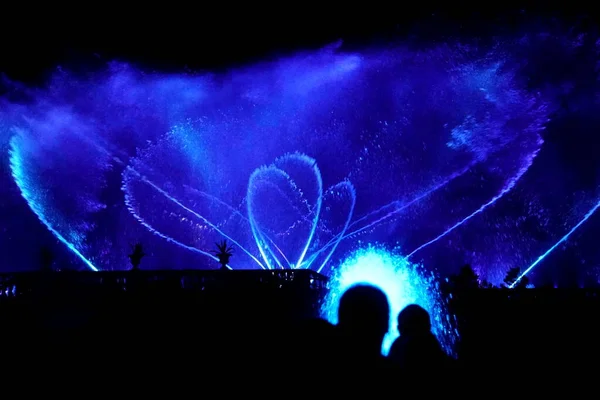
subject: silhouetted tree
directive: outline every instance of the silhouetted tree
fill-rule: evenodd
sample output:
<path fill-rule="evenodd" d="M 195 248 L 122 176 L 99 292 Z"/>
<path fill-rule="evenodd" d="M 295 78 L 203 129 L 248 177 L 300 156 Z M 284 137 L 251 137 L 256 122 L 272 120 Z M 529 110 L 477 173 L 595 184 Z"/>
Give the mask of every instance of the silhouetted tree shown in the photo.
<path fill-rule="evenodd" d="M 458 274 L 453 277 L 453 283 L 456 289 L 462 290 L 469 289 L 475 289 L 479 288 L 479 280 L 477 275 L 474 271 L 470 264 L 468 264 L 463 266 Z"/>
<path fill-rule="evenodd" d="M 224 240 L 220 243 L 216 243 L 217 249 L 214 253 L 218 259 L 221 266 L 220 270 L 228 270 L 227 265 L 229 262 L 229 260 L 233 253 L 233 249 L 229 246 L 226 240 Z"/>
<path fill-rule="evenodd" d="M 146 254 L 144 253 L 142 244 L 138 243 L 133 246 L 132 247 L 132 253 L 128 256 L 132 265 L 132 269 L 134 270 L 138 270 L 142 259 Z"/>
<path fill-rule="evenodd" d="M 55 259 L 53 252 L 48 248 L 46 247 L 42 247 L 40 251 L 40 266 L 42 271 L 52 271 L 52 267 L 54 263 Z"/>
<path fill-rule="evenodd" d="M 523 276 L 517 283 L 515 286 L 515 288 L 519 289 L 526 288 L 529 286 L 529 282 L 530 282 L 529 278 L 527 276 Z"/>
<path fill-rule="evenodd" d="M 507 273 L 504 279 L 505 286 L 510 288 L 513 284 L 515 289 L 519 289 L 526 288 L 529 283 L 529 280 L 526 275 L 517 281 L 517 280 L 521 274 L 521 271 L 519 267 L 512 267 Z"/>

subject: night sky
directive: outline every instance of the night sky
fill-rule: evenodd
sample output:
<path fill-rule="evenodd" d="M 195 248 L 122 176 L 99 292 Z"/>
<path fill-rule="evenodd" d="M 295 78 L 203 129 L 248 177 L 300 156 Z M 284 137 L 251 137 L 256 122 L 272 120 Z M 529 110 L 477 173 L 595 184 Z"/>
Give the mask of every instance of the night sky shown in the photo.
<path fill-rule="evenodd" d="M 39 9 L 33 16 L 25 6 L 17 6 L 3 16 L 0 31 L 3 38 L 0 61 L 0 69 L 14 79 L 39 82 L 47 71 L 57 65 L 93 63 L 99 60 L 125 59 L 159 70 L 190 68 L 194 70 L 224 68 L 270 56 L 285 54 L 295 50 L 316 48 L 343 39 L 347 47 L 409 39 L 418 42 L 439 42 L 449 38 L 487 38 L 498 35 L 514 33 L 526 27 L 554 20 L 569 25 L 593 30 L 597 27 L 598 13 L 590 4 L 573 2 L 559 6 L 542 5 L 524 2 L 518 7 L 508 4 L 473 6 L 472 2 L 461 6 L 459 1 L 451 5 L 415 4 L 404 7 L 394 4 L 357 4 L 350 8 L 303 9 L 299 3 L 288 9 L 261 7 L 233 11 L 226 5 L 175 7 L 167 9 L 160 7 L 146 9 L 112 8 L 103 3 L 91 2 L 84 7 Z"/>

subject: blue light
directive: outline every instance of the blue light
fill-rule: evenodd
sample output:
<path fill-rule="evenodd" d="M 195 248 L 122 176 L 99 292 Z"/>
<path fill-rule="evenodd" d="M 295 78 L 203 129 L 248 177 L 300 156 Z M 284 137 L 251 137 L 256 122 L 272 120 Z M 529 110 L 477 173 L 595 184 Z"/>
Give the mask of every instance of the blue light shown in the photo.
<path fill-rule="evenodd" d="M 439 240 L 454 230 L 467 222 L 477 215 L 483 213 L 485 209 L 493 205 L 505 195 L 513 189 L 519 180 L 527 171 L 532 164 L 538 152 L 538 149 L 528 157 L 528 160 L 522 168 L 517 173 L 514 177 L 511 177 L 505 187 L 503 187 L 499 194 L 495 195 L 492 199 L 482 205 L 472 213 L 455 224 L 433 239 L 424 243 L 408 254 L 407 258 L 411 257 L 417 252 Z"/>
<path fill-rule="evenodd" d="M 164 268 L 170 263 L 216 267 L 211 251 L 216 241 L 227 239 L 236 249 L 230 268 L 309 268 L 329 275 L 358 247 L 374 243 L 403 247 L 402 256 L 413 261 L 417 252 L 427 270 L 451 273 L 464 262 L 473 262 L 485 274 L 503 275 L 507 266 L 518 265 L 542 252 L 540 246 L 519 232 L 524 212 L 506 215 L 507 202 L 524 202 L 537 195 L 531 166 L 540 162 L 541 134 L 557 102 L 552 91 L 532 90 L 523 83 L 520 44 L 500 43 L 488 48 L 451 43 L 420 50 L 399 46 L 344 54 L 337 46 L 231 70 L 223 74 L 168 74 L 146 73 L 126 64 L 113 63 L 103 72 L 80 78 L 60 70 L 43 89 L 19 88 L 28 100 L 17 104 L 2 98 L 1 125 L 11 127 L 11 171 L 25 201 L 46 227 L 90 268 L 119 269 L 128 267 L 127 254 L 131 241 L 147 242 L 160 257 L 144 259 L 147 267 Z M 545 235 L 556 232 L 560 221 L 543 227 Z M 196 255 L 206 256 L 207 264 L 203 265 Z M 541 213 L 542 205 L 528 212 Z"/>
<path fill-rule="evenodd" d="M 595 206 L 591 208 L 577 224 L 566 234 L 552 246 L 540 256 L 524 271 L 521 274 L 509 287 L 512 288 L 525 276 L 530 272 L 551 253 L 560 245 L 568 240 L 571 235 L 593 215 L 600 207 L 600 201 Z"/>
<path fill-rule="evenodd" d="M 404 257 L 381 248 L 369 246 L 356 251 L 347 258 L 336 268 L 331 280 L 330 292 L 323 304 L 322 309 L 323 317 L 333 323 L 337 323 L 337 311 L 340 298 L 347 289 L 357 284 L 368 284 L 379 288 L 387 295 L 390 306 L 390 330 L 384 339 L 382 346 L 382 353 L 386 356 L 394 340 L 398 337 L 397 322 L 397 317 L 400 311 L 409 304 L 418 304 L 424 308 L 430 313 L 432 322 L 432 329 L 441 341 L 448 352 L 452 352 L 452 346 L 456 338 L 456 334 L 453 330 L 442 300 L 435 277 L 425 272 L 420 266 L 412 264 Z"/>
<path fill-rule="evenodd" d="M 39 219 L 57 239 L 61 242 L 74 254 L 81 259 L 88 268 L 94 271 L 99 271 L 77 248 L 73 243 L 68 240 L 59 232 L 55 229 L 53 224 L 49 221 L 48 217 L 49 213 L 45 211 L 44 195 L 35 185 L 30 182 L 29 177 L 23 167 L 23 159 L 19 143 L 19 135 L 12 137 L 10 144 L 10 164 L 13 177 L 23 197 L 27 202 L 31 209 Z"/>

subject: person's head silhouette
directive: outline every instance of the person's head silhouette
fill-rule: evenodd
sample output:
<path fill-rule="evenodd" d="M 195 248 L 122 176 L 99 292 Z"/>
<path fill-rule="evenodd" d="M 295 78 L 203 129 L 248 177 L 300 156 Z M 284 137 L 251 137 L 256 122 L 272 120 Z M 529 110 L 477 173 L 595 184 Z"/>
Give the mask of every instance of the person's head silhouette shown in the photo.
<path fill-rule="evenodd" d="M 420 305 L 412 304 L 405 307 L 398 315 L 398 330 L 401 335 L 408 335 L 412 336 L 429 334 L 431 330 L 430 314 L 424 309 Z"/>
<path fill-rule="evenodd" d="M 345 335 L 359 339 L 360 345 L 370 352 L 376 352 L 380 355 L 383 338 L 388 331 L 389 327 L 389 304 L 386 295 L 380 290 L 372 286 L 366 285 L 357 285 L 348 289 L 341 297 L 338 310 L 338 325 Z"/>

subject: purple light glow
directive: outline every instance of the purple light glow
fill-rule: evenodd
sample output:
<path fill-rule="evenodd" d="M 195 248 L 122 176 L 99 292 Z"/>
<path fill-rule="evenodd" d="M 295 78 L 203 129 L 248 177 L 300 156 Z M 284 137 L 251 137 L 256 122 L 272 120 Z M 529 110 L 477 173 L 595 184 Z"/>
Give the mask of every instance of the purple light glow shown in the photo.
<path fill-rule="evenodd" d="M 429 269 L 450 272 L 465 263 L 472 263 L 486 280 L 499 281 L 509 267 L 528 265 L 564 234 L 556 221 L 538 225 L 546 236 L 531 239 L 519 227 L 547 214 L 530 175 L 545 147 L 541 135 L 556 105 L 555 90 L 539 91 L 526 86 L 517 56 L 534 38 L 517 45 L 497 45 L 490 49 L 448 45 L 417 51 L 399 47 L 390 50 L 345 54 L 331 48 L 232 71 L 222 75 L 148 74 L 125 64 L 112 63 L 106 71 L 85 79 L 60 71 L 43 90 L 21 89 L 29 100 L 18 103 L 2 100 L 0 115 L 11 175 L 31 211 L 75 256 L 72 263 L 94 269 L 126 269 L 129 244 L 142 241 L 152 252 L 144 262 L 146 268 L 219 267 L 210 252 L 215 242 L 226 238 L 237 248 L 230 268 L 309 268 L 328 273 L 364 244 L 385 243 Z M 29 266 L 15 264 L 5 268 L 23 269 Z M 584 211 L 563 221 L 585 216 Z"/>

